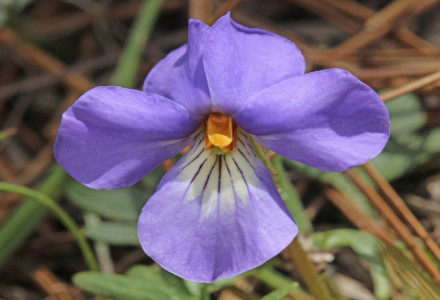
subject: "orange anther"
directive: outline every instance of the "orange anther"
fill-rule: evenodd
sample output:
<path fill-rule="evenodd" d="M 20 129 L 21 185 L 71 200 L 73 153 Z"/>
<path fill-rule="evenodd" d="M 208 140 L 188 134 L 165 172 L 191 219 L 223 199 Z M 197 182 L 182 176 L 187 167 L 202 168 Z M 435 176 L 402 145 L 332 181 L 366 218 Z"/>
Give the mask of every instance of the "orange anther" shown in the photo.
<path fill-rule="evenodd" d="M 205 139 L 206 145 L 205 150 L 209 150 L 213 147 L 217 147 L 226 152 L 232 151 L 235 146 L 236 142 L 236 138 L 238 127 L 232 119 L 231 117 L 218 113 L 211 113 L 205 123 Z"/>

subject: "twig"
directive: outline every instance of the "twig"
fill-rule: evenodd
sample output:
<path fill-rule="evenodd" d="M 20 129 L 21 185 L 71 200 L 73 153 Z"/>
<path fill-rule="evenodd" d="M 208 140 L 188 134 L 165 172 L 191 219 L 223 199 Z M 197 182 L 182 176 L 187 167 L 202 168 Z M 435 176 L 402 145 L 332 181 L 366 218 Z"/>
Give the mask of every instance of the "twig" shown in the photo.
<path fill-rule="evenodd" d="M 333 56 L 333 59 L 337 59 L 369 44 L 384 36 L 397 26 L 401 24 L 410 18 L 426 9 L 433 4 L 431 0 L 422 0 L 415 2 L 412 0 L 396 0 L 375 14 L 366 21 L 364 29 L 357 34 L 352 36 L 341 44 L 330 50 Z M 415 6 L 421 6 L 421 8 L 415 10 Z"/>
<path fill-rule="evenodd" d="M 210 19 L 214 4 L 213 0 L 189 0 L 189 14 L 190 18 L 197 19 L 205 23 Z"/>
<path fill-rule="evenodd" d="M 60 71 L 52 72 L 48 74 L 41 74 L 4 86 L 0 87 L 0 101 L 8 98 L 20 93 L 20 94 L 24 93 L 33 92 L 38 90 L 65 80 L 66 78 L 74 73 L 81 73 L 93 71 L 102 68 L 114 65 L 116 60 L 120 54 L 119 52 L 110 52 L 99 57 L 95 57 L 89 60 L 77 64 L 71 67 L 60 69 Z M 91 83 L 90 86 L 94 86 Z"/>
<path fill-rule="evenodd" d="M 375 15 L 375 11 L 359 3 L 355 2 L 351 0 L 321 0 L 324 2 L 344 12 L 353 17 L 357 18 L 363 22 L 367 20 Z M 394 29 L 393 33 L 398 40 L 404 43 L 413 47 L 420 53 L 428 55 L 438 52 L 437 48 L 419 37 L 404 27 Z"/>
<path fill-rule="evenodd" d="M 15 50 L 24 57 L 28 59 L 44 70 L 51 72 L 59 72 L 65 69 L 65 64 L 44 52 L 35 46 L 29 43 L 21 41 L 14 33 L 13 31 L 7 28 L 0 29 L 0 43 L 7 45 Z M 86 78 L 76 73 L 72 73 L 64 79 L 65 84 L 73 89 L 80 91 L 85 92 L 94 87 Z"/>
<path fill-rule="evenodd" d="M 437 54 L 439 49 L 423 39 L 413 33 L 406 28 L 404 27 L 400 27 L 402 28 L 397 28 L 393 33 L 396 37 L 398 39 L 402 42 L 415 49 L 419 52 L 425 55 L 428 55 Z"/>
<path fill-rule="evenodd" d="M 234 12 L 234 18 L 239 22 L 247 26 L 252 27 L 256 27 L 264 29 L 285 37 L 293 42 L 303 53 L 306 58 L 306 61 L 309 63 L 313 61 L 313 57 L 318 55 L 324 51 L 319 50 L 305 42 L 302 38 L 291 31 L 284 28 L 276 24 L 268 19 L 256 14 L 253 14 L 239 10 Z"/>
<path fill-rule="evenodd" d="M 436 243 L 432 239 L 428 233 L 422 225 L 412 213 L 392 187 L 389 183 L 378 171 L 372 164 L 368 163 L 363 165 L 364 170 L 370 175 L 391 203 L 395 210 L 397 210 L 403 217 L 408 224 L 414 231 L 424 242 L 426 246 L 432 253 L 438 262 L 440 263 L 440 250 Z"/>
<path fill-rule="evenodd" d="M 361 23 L 356 21 L 342 13 L 338 10 L 333 7 L 326 4 L 327 3 L 322 3 L 322 0 L 289 0 L 307 9 L 311 12 L 327 20 L 331 23 L 343 30 L 351 34 L 358 32 L 362 27 Z"/>
<path fill-rule="evenodd" d="M 431 73 L 438 71 L 440 67 L 440 62 L 434 62 L 430 65 L 423 66 L 419 65 L 407 64 L 402 64 L 398 66 L 389 67 L 383 68 L 375 68 L 355 69 L 345 68 L 349 71 L 354 75 L 363 81 L 367 80 L 380 79 L 389 79 L 397 77 L 408 76 L 425 76 Z"/>
<path fill-rule="evenodd" d="M 325 193 L 326 197 L 352 222 L 355 226 L 362 230 L 370 233 L 376 236 L 382 240 L 393 244 L 396 239 L 386 230 L 382 227 L 374 220 L 369 216 L 360 210 L 354 205 L 351 202 L 348 198 L 336 190 L 332 188 L 326 188 Z"/>
<path fill-rule="evenodd" d="M 32 273 L 32 277 L 45 292 L 49 295 L 51 300 L 74 300 L 74 298 L 70 295 L 68 290 L 64 284 L 58 280 L 52 272 L 44 267 L 37 270 Z"/>
<path fill-rule="evenodd" d="M 45 170 L 50 166 L 53 160 L 53 146 L 51 142 L 45 145 L 31 161 L 26 163 L 25 167 L 15 179 L 14 183 L 26 185 L 32 182 L 38 178 L 43 172 Z"/>
<path fill-rule="evenodd" d="M 227 291 L 229 292 L 240 299 L 245 300 L 258 300 L 259 298 L 254 295 L 244 291 L 241 289 L 235 286 L 228 286 L 223 289 L 223 291 Z"/>
<path fill-rule="evenodd" d="M 233 10 L 234 8 L 240 4 L 241 0 L 227 0 L 221 4 L 221 6 L 216 9 L 214 13 L 209 16 L 206 21 L 206 24 L 211 25 L 215 23 L 215 21 L 225 14 L 229 11 Z"/>
<path fill-rule="evenodd" d="M 440 285 L 440 272 L 432 263 L 426 255 L 425 252 L 416 245 L 414 238 L 399 218 L 387 204 L 383 198 L 371 187 L 363 181 L 359 175 L 353 170 L 348 170 L 346 172 L 352 180 L 365 194 L 370 200 L 374 206 L 378 209 L 388 222 L 396 231 L 399 236 L 420 263 L 433 278 L 436 283 Z"/>
<path fill-rule="evenodd" d="M 26 31 L 33 36 L 38 38 L 40 35 L 49 36 L 53 39 L 78 32 L 85 27 L 90 26 L 95 20 L 94 15 L 92 15 L 81 11 L 76 13 L 69 13 L 52 15 L 51 18 L 42 18 L 37 20 L 38 26 L 36 30 L 27 24 L 23 24 L 19 31 Z M 131 1 L 124 1 L 108 7 L 105 5 L 100 5 L 96 7 L 95 15 L 101 15 L 107 17 L 112 22 L 119 21 L 124 21 L 132 19 L 138 12 L 143 0 L 133 0 Z M 187 1 L 183 0 L 168 0 L 164 2 L 162 10 L 165 11 L 175 10 L 183 7 Z"/>
<path fill-rule="evenodd" d="M 405 94 L 415 91 L 428 85 L 437 82 L 435 81 L 440 81 L 440 71 L 434 73 L 421 78 L 407 84 L 401 87 L 380 94 L 381 99 L 385 102 L 389 101 Z"/>
<path fill-rule="evenodd" d="M 324 282 L 319 276 L 313 264 L 308 257 L 306 252 L 302 246 L 299 240 L 299 236 L 297 236 L 287 248 L 294 263 L 306 285 L 311 294 L 318 299 L 323 300 L 331 300 L 332 298 L 330 293 L 327 287 Z"/>
<path fill-rule="evenodd" d="M 357 2 L 350 0 L 320 0 L 323 2 L 327 3 L 332 6 L 339 9 L 344 12 L 348 14 L 361 20 L 365 20 L 369 18 L 373 15 L 374 15 L 374 10 L 371 9 Z"/>

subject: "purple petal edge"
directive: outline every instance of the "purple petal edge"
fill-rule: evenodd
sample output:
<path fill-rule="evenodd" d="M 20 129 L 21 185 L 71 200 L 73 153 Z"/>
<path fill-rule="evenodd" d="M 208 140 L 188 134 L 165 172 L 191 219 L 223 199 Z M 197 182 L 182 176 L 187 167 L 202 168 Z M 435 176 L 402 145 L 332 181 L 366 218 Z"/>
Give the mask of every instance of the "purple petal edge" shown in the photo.
<path fill-rule="evenodd" d="M 64 113 L 54 147 L 54 152 L 56 160 L 73 178 L 89 187 L 97 189 L 115 189 L 122 188 L 132 185 L 167 159 L 175 155 L 188 144 L 187 138 L 200 125 L 200 120 L 194 118 L 180 105 L 164 97 L 119 87 L 108 86 L 94 88 L 83 95 Z"/>

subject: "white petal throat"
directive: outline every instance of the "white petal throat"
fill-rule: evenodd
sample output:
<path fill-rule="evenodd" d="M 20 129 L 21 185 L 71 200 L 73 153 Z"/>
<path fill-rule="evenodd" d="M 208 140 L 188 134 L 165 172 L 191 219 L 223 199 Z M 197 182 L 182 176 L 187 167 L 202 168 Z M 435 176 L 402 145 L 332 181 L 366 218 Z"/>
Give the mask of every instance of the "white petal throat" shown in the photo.
<path fill-rule="evenodd" d="M 247 136 L 243 133 L 239 133 L 237 141 L 237 147 L 232 151 L 219 156 L 212 151 L 205 151 L 202 134 L 195 136 L 193 145 L 180 163 L 181 165 L 181 171 L 177 179 L 188 182 L 188 186 L 183 197 L 183 203 L 190 201 L 199 201 L 201 209 L 200 216 L 202 219 L 208 217 L 219 209 L 223 212 L 231 211 L 232 213 L 237 205 L 242 206 L 248 204 L 252 196 L 250 192 L 250 186 L 258 186 L 259 180 L 255 171 L 258 159 Z"/>

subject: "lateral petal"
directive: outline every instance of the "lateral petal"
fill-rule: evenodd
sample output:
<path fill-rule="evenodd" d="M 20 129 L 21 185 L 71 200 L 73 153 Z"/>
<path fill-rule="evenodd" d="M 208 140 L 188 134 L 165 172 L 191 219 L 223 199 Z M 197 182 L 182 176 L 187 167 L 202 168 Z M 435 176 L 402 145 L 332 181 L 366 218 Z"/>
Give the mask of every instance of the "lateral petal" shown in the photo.
<path fill-rule="evenodd" d="M 256 95 L 243 106 L 240 112 L 232 116 L 239 126 L 248 132 L 254 135 L 257 142 L 274 151 L 286 157 L 325 171 L 342 171 L 364 163 L 376 156 L 381 152 L 389 138 L 389 117 L 387 109 L 378 96 L 373 90 L 346 71 L 338 69 L 328 69 L 292 78 L 274 85 Z"/>
<path fill-rule="evenodd" d="M 99 189 L 114 189 L 127 187 L 135 183 L 165 160 L 175 155 L 187 145 L 187 139 L 200 125 L 201 120 L 195 119 L 181 105 L 161 96 L 113 86 L 94 88 L 83 95 L 64 113 L 54 148 L 55 157 L 58 162 L 73 178 L 89 187 Z"/>
<path fill-rule="evenodd" d="M 224 155 L 218 155 L 204 149 L 203 133 L 201 132 L 194 138 L 193 145 L 175 167 L 164 176 L 156 192 L 148 201 L 143 210 L 138 223 L 138 233 L 141 244 L 145 252 L 165 269 L 188 280 L 210 282 L 220 278 L 233 276 L 260 265 L 276 255 L 290 243 L 297 233 L 297 227 L 280 197 L 269 173 L 254 152 L 246 135 L 239 134 L 236 150 Z"/>

